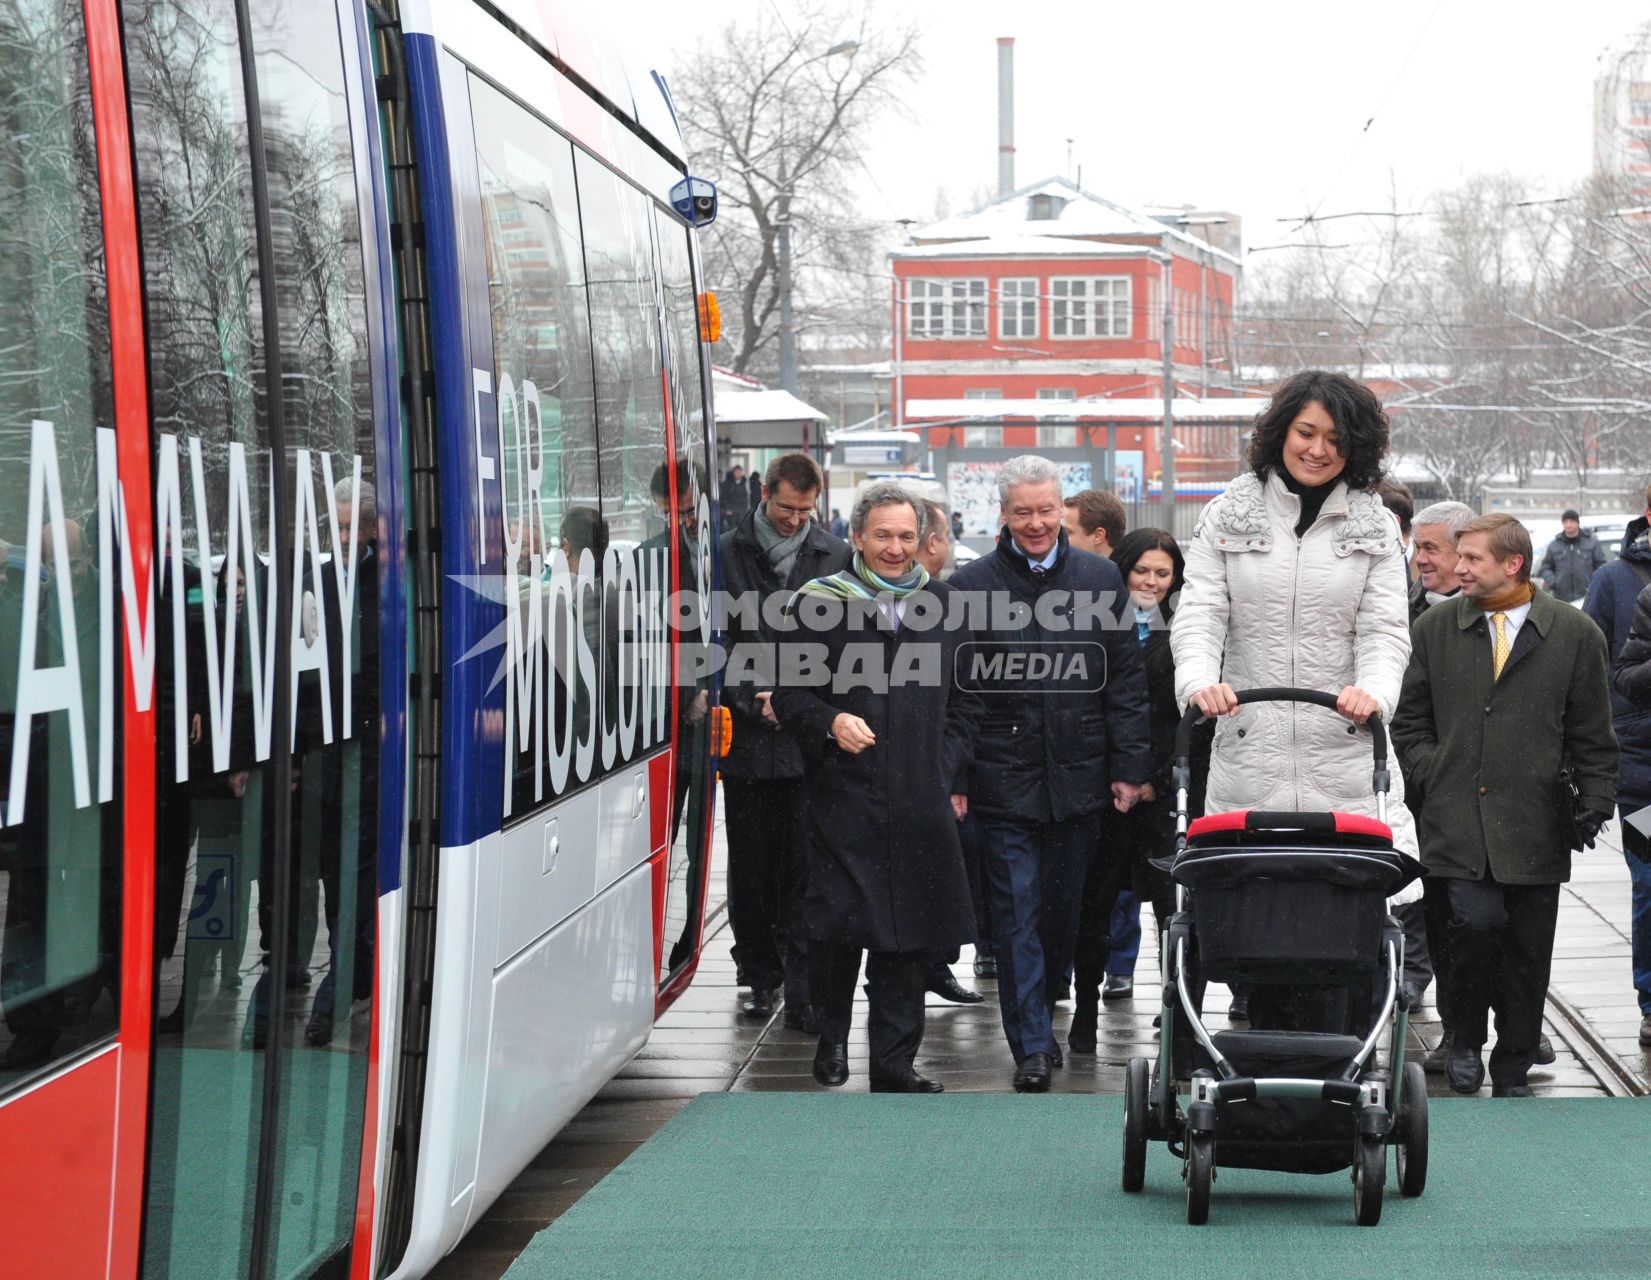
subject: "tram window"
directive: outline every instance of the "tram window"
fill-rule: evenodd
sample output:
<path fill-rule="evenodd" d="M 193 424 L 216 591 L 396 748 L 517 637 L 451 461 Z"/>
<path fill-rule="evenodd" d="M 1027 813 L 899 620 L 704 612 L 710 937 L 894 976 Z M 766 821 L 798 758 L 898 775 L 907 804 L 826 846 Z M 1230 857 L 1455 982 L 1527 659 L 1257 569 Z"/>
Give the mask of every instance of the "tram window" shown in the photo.
<path fill-rule="evenodd" d="M 657 643 L 658 602 L 668 582 L 671 547 L 668 524 L 672 491 L 668 470 L 660 304 L 653 250 L 652 205 L 644 194 L 584 152 L 577 161 L 589 289 L 603 511 L 611 537 L 611 559 L 617 578 L 605 579 L 603 695 L 603 765 L 609 766 L 651 751 L 664 743 L 669 677 L 664 646 Z M 691 483 L 676 485 L 676 502 L 687 514 L 686 531 L 698 534 Z"/>
<path fill-rule="evenodd" d="M 98 543 L 98 430 L 114 424 L 99 192 L 84 33 L 72 12 L 57 4 L 19 0 L 0 14 L 0 287 L 0 1093 L 115 1031 L 120 984 L 121 796 L 118 682 L 105 703 L 100 678 L 106 651 L 113 681 L 124 678 L 113 634 L 102 633 L 99 601 L 116 549 Z"/>
<path fill-rule="evenodd" d="M 601 577 L 604 554 L 612 536 L 601 502 L 584 260 L 572 144 L 486 83 L 472 80 L 472 99 L 489 275 L 497 400 L 504 435 L 503 504 L 507 569 L 507 621 L 512 637 L 502 654 L 507 688 L 507 819 L 520 816 L 595 777 L 602 769 L 597 720 L 602 647 Z M 580 587 L 581 564 L 587 562 L 590 582 Z"/>

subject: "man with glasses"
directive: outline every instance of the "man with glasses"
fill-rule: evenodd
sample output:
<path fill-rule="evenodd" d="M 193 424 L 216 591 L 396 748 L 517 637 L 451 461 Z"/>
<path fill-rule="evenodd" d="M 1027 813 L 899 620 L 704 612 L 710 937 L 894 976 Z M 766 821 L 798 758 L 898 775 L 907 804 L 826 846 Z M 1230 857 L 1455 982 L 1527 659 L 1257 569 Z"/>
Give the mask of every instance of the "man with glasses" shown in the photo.
<path fill-rule="evenodd" d="M 760 501 L 720 538 L 724 593 L 736 603 L 724 621 L 728 651 L 724 695 L 734 720 L 733 738 L 721 768 L 729 859 L 727 877 L 728 911 L 739 983 L 750 989 L 741 1011 L 748 1017 L 765 1020 L 773 1015 L 776 989 L 785 988 L 785 1024 L 795 1030 L 815 1031 L 808 1000 L 805 947 L 798 931 L 786 928 L 803 861 L 804 761 L 796 736 L 782 733 L 770 700 L 775 678 L 771 657 L 780 634 L 769 620 L 778 617 L 779 606 L 805 583 L 845 569 L 851 559 L 848 544 L 825 529 L 813 517 L 823 481 L 819 467 L 808 454 L 792 453 L 775 458 L 767 467 Z"/>

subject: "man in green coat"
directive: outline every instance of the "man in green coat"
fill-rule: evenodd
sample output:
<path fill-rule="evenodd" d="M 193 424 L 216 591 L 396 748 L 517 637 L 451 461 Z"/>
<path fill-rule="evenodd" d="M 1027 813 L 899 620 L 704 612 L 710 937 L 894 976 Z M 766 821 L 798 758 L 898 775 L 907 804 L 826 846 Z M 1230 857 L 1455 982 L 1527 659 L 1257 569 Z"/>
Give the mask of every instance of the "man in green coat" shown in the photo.
<path fill-rule="evenodd" d="M 1531 542 L 1522 524 L 1507 515 L 1477 517 L 1460 529 L 1456 542 L 1462 596 L 1429 609 L 1413 627 L 1413 648 L 1391 732 L 1408 785 L 1419 795 L 1418 821 L 1422 858 L 1429 873 L 1447 882 L 1450 995 L 1455 1025 L 1445 1074 L 1454 1091 L 1473 1094 L 1483 1085 L 1488 1011 L 1496 1008 L 1498 1038 L 1489 1063 L 1493 1096 L 1531 1096 L 1526 1077 L 1538 1044 L 1550 969 L 1560 884 L 1570 878 L 1570 798 L 1560 778 L 1566 760 L 1582 801 L 1577 833 L 1588 845 L 1614 810 L 1619 752 L 1612 727 L 1604 637 L 1585 614 L 1530 587 Z"/>

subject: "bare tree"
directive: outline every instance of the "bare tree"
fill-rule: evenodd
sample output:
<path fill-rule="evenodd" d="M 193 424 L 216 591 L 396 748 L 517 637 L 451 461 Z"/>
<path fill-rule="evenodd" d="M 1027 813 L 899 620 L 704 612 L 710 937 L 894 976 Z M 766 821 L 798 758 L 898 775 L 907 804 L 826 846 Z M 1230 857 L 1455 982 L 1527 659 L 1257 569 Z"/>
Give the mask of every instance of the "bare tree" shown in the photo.
<path fill-rule="evenodd" d="M 1565 470 L 1578 490 L 1601 468 L 1637 470 L 1651 452 L 1651 399 L 1643 389 L 1651 369 L 1651 212 L 1630 204 L 1620 181 L 1597 177 L 1578 191 L 1553 197 L 1526 180 L 1506 174 L 1475 176 L 1404 211 L 1349 216 L 1328 236 L 1321 221 L 1303 228 L 1301 244 L 1252 283 L 1245 349 L 1276 367 L 1327 366 L 1388 383 L 1395 424 L 1394 448 L 1429 470 L 1440 488 L 1458 498 L 1473 500 L 1493 477 L 1509 471 L 1523 485 L 1541 468 Z"/>
<path fill-rule="evenodd" d="M 1620 182 L 1601 175 L 1576 196 L 1565 227 L 1570 248 L 1562 270 L 1542 294 L 1512 314 L 1534 341 L 1541 343 L 1546 357 L 1533 385 L 1533 393 L 1552 408 L 1558 422 L 1550 437 L 1554 461 L 1571 472 L 1580 488 L 1586 488 L 1590 468 L 1642 469 L 1651 450 L 1651 397 L 1645 390 L 1651 374 L 1651 211 L 1624 204 L 1627 197 Z"/>
<path fill-rule="evenodd" d="M 887 315 L 887 286 L 881 275 L 881 229 L 855 211 L 861 152 L 876 121 L 893 108 L 920 66 L 915 27 L 894 27 L 877 19 L 868 0 L 847 8 L 807 0 L 782 11 L 770 5 L 750 25 L 728 24 L 695 50 L 674 78 L 674 94 L 695 168 L 719 183 L 723 215 L 703 240 L 707 281 L 735 305 L 723 308 L 733 369 L 743 372 L 774 363 L 779 324 L 779 228 L 792 227 L 794 290 L 806 327 L 840 324 L 863 328 L 866 315 Z"/>

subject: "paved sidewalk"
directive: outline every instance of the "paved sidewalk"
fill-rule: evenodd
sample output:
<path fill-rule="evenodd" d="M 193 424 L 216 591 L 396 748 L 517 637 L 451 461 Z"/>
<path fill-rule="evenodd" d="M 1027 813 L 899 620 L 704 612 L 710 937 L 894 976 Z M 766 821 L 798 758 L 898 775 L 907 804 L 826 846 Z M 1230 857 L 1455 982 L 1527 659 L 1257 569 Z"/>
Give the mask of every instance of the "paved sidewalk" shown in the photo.
<path fill-rule="evenodd" d="M 781 1028 L 778 1016 L 766 1027 L 741 1018 L 721 894 L 725 857 L 719 812 L 710 891 L 713 908 L 704 955 L 694 984 L 660 1022 L 639 1056 L 549 1144 L 432 1276 L 439 1280 L 496 1280 L 531 1239 L 702 1091 L 819 1091 L 810 1073 L 815 1038 Z M 1629 968 L 1629 878 L 1614 838 L 1576 859 L 1574 880 L 1562 895 L 1552 990 L 1583 1015 L 1594 1035 L 1645 1093 L 1651 1074 L 1651 1055 L 1636 1043 L 1639 1014 Z M 955 970 L 962 982 L 988 996 L 980 1005 L 954 1006 L 930 996 L 926 1039 L 917 1066 L 955 1092 L 1007 1092 L 1011 1087 L 1013 1062 L 1003 1038 L 993 982 L 974 980 L 967 954 Z M 1157 950 L 1148 911 L 1133 998 L 1105 1007 L 1098 1055 L 1072 1058 L 1054 1075 L 1053 1088 L 1060 1092 L 1120 1093 L 1128 1057 L 1154 1052 L 1153 1016 L 1158 1010 Z M 1602 1085 L 1598 1059 L 1568 1023 L 1549 1023 L 1559 1061 L 1531 1073 L 1536 1093 L 1550 1097 L 1599 1097 L 1631 1090 Z M 851 1091 L 867 1090 L 863 993 L 850 1039 Z M 1414 1022 L 1408 1055 L 1421 1054 L 1438 1042 L 1437 1016 L 1430 1004 Z M 1211 1027 L 1221 1029 L 1228 997 L 1225 989 L 1212 984 L 1206 1002 Z M 1061 1005 L 1056 1016 L 1057 1035 L 1064 1047 L 1071 1005 Z M 1447 1092 L 1441 1078 L 1431 1077 L 1430 1091 Z"/>
<path fill-rule="evenodd" d="M 1602 1044 L 1630 1075 L 1639 1093 L 1651 1093 L 1651 1047 L 1639 1045 L 1637 1037 L 1641 1016 L 1633 984 L 1630 951 L 1631 884 L 1619 841 L 1618 823 L 1614 822 L 1597 847 L 1574 857 L 1572 878 L 1562 894 L 1550 990 L 1576 1009 Z"/>

